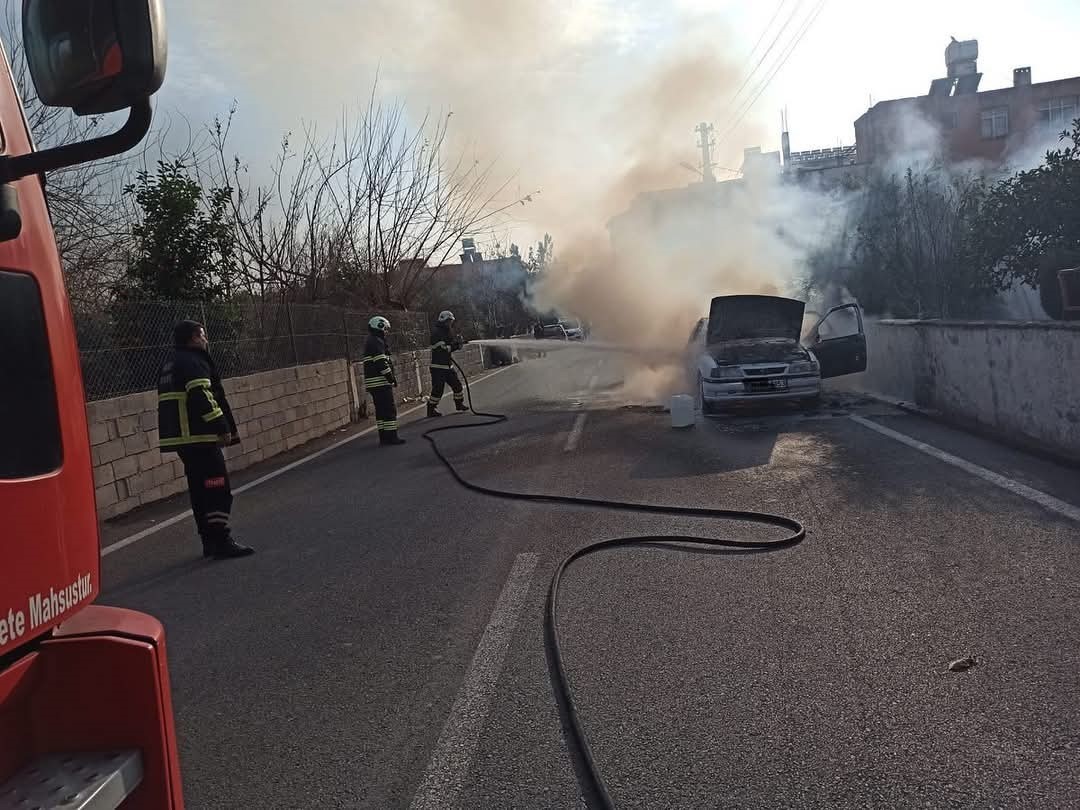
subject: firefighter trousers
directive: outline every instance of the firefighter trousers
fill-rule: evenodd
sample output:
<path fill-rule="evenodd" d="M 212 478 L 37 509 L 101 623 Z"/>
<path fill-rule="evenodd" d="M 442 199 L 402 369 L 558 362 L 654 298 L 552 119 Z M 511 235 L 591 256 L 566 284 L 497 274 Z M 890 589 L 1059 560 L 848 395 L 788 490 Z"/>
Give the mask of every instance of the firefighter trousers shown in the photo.
<path fill-rule="evenodd" d="M 433 406 L 437 406 L 443 397 L 445 388 L 448 384 L 452 391 L 455 403 L 460 407 L 464 402 L 464 395 L 462 383 L 456 372 L 453 368 L 449 369 L 431 368 L 431 392 L 428 403 Z"/>
<path fill-rule="evenodd" d="M 231 536 L 230 522 L 233 499 L 228 471 L 222 449 L 213 445 L 193 445 L 178 448 L 178 454 L 184 466 L 192 508 L 198 531 L 205 547 L 212 548 L 227 542 Z"/>
<path fill-rule="evenodd" d="M 397 438 L 398 425 L 397 416 L 398 418 L 393 386 L 382 386 L 376 388 L 368 389 L 374 404 L 377 431 L 381 442 Z"/>

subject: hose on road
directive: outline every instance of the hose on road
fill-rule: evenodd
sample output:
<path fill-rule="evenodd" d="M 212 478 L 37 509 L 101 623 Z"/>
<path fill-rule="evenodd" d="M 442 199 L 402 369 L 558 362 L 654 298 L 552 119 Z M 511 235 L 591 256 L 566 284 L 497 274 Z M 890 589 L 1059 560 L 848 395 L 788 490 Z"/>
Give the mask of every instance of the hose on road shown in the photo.
<path fill-rule="evenodd" d="M 607 810 L 616 806 L 600 773 L 579 714 L 564 662 L 557 618 L 559 599 L 563 578 L 570 566 L 581 559 L 604 550 L 660 544 L 687 544 L 704 548 L 722 548 L 753 552 L 770 552 L 792 547 L 804 541 L 805 529 L 799 521 L 785 516 L 751 511 L 649 504 L 549 494 L 508 491 L 478 484 L 464 477 L 438 445 L 435 435 L 451 431 L 489 427 L 508 421 L 508 415 L 478 411 L 474 406 L 468 377 L 456 361 L 452 361 L 465 384 L 470 413 L 486 421 L 448 424 L 427 429 L 422 435 L 431 445 L 436 456 L 460 485 L 471 491 L 500 499 L 682 517 L 693 517 L 721 521 L 759 524 L 785 530 L 788 534 L 780 539 L 745 541 L 671 534 L 624 537 L 597 541 L 579 548 L 559 563 L 550 581 L 545 612 L 545 641 L 556 699 L 575 751 L 582 789 L 591 806 Z"/>

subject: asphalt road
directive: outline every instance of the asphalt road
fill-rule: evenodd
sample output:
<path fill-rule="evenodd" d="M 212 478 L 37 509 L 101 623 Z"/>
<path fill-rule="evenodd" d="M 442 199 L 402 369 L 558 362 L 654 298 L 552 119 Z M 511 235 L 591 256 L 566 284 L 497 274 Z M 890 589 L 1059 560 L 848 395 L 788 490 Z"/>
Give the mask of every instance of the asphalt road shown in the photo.
<path fill-rule="evenodd" d="M 1080 505 L 1080 474 L 866 400 L 836 394 L 815 414 L 784 410 L 699 421 L 692 431 L 675 432 L 664 413 L 624 406 L 618 358 L 575 350 L 525 362 L 476 385 L 477 406 L 511 413 L 508 424 L 446 435 L 440 442 L 469 478 L 506 489 L 781 512 L 805 522 L 810 535 L 798 548 L 764 555 L 708 555 L 650 548 L 597 554 L 570 571 L 560 616 L 569 670 L 601 769 L 620 808 L 963 806 L 1069 807 L 1080 794 L 1080 527 L 1067 511 Z M 695 521 L 509 502 L 464 492 L 435 460 L 416 423 L 403 429 L 409 445 L 384 451 L 367 435 L 237 497 L 236 533 L 260 551 L 254 558 L 228 563 L 202 562 L 189 520 L 106 557 L 104 602 L 149 611 L 166 624 L 186 794 L 189 808 L 565 808 L 583 805 L 554 701 L 543 644 L 543 608 L 549 579 L 559 559 L 590 540 L 634 534 L 717 531 Z M 853 415 L 1006 478 L 1012 489 L 875 431 Z M 106 528 L 106 545 L 183 506 L 175 503 Z M 1064 513 L 1031 500 L 1025 486 L 1061 500 Z M 764 537 L 768 530 L 730 524 L 723 536 Z M 970 655 L 979 663 L 967 672 L 948 672 L 948 662 Z"/>

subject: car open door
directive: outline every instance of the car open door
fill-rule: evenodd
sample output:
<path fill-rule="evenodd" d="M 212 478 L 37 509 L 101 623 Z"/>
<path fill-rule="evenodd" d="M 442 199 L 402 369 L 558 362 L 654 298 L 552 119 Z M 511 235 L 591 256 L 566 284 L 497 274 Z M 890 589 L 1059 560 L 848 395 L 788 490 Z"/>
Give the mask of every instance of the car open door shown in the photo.
<path fill-rule="evenodd" d="M 858 304 L 852 303 L 835 307 L 829 310 L 813 329 L 811 349 L 820 364 L 820 372 L 823 379 L 863 372 L 867 369 L 867 347 L 863 320 Z"/>

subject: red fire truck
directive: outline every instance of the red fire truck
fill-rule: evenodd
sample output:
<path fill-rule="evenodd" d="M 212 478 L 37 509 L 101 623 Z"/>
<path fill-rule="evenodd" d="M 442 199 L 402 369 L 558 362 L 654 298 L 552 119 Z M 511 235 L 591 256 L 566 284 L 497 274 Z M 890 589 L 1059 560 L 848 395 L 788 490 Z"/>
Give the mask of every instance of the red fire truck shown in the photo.
<path fill-rule="evenodd" d="M 141 141 L 151 125 L 150 98 L 165 78 L 166 44 L 162 0 L 23 0 L 23 43 L 35 89 L 44 104 L 87 116 L 128 110 L 127 121 L 111 135 L 36 151 L 6 55 L 0 62 L 0 387 L 0 688 L 0 808 L 183 808 L 163 628 L 152 616 L 98 605 L 100 556 L 91 457 L 76 336 L 46 201 L 47 172 L 125 152 Z"/>

